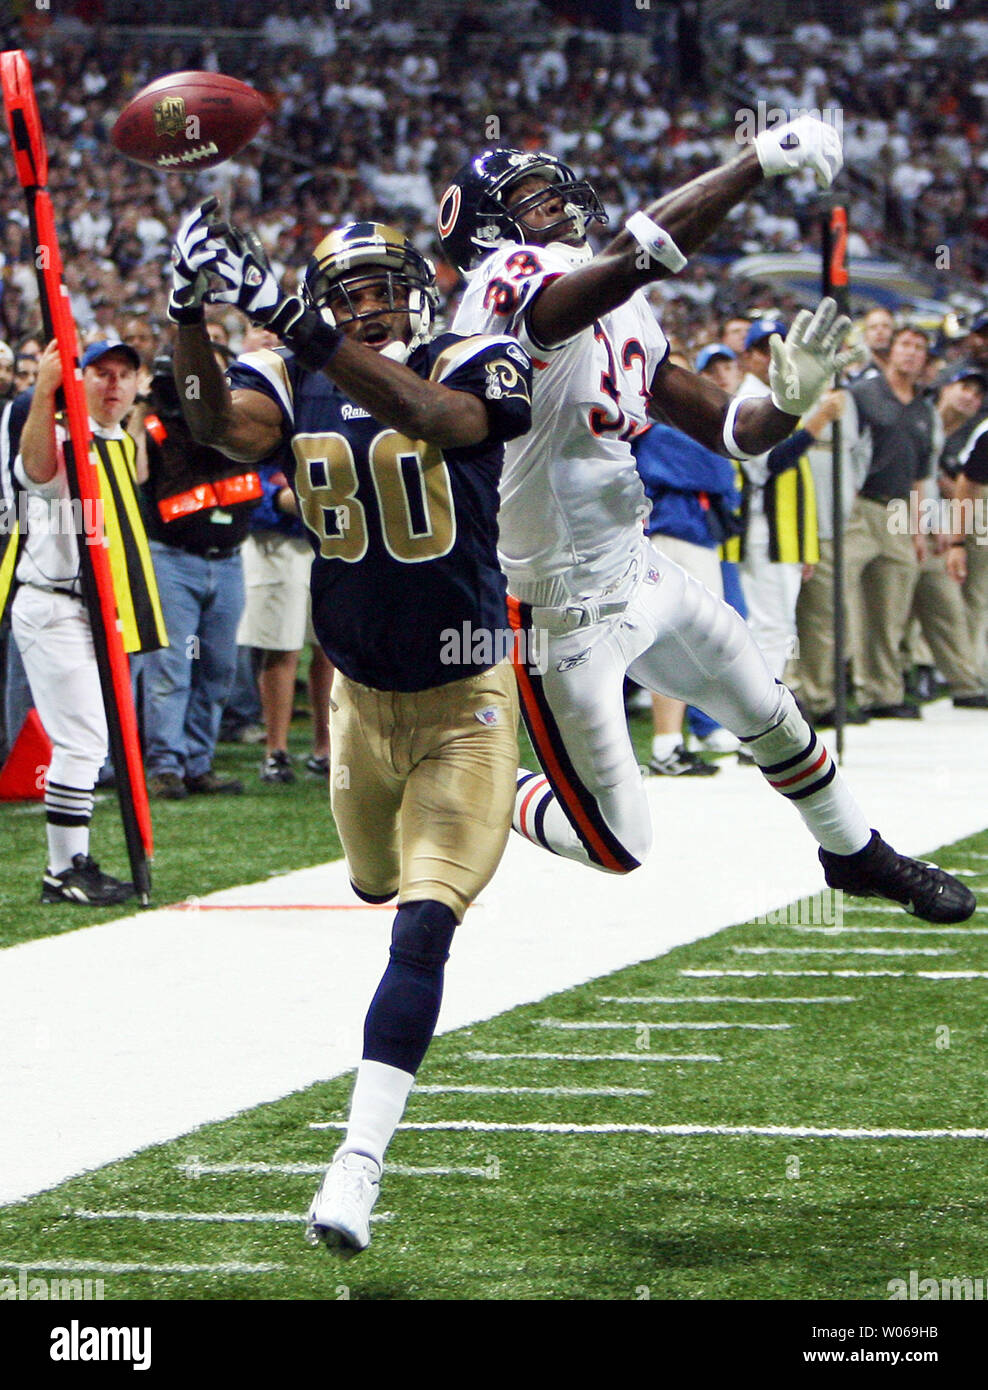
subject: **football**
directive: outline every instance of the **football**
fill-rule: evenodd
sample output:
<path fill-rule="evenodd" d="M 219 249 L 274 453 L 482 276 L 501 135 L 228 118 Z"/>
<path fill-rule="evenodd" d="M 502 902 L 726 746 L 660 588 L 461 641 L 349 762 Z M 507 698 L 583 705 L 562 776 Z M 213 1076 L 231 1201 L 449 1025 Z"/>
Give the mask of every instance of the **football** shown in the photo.
<path fill-rule="evenodd" d="M 215 166 L 237 154 L 253 138 L 271 110 L 268 99 L 249 85 L 231 77 L 206 71 L 183 71 L 162 76 L 135 95 L 121 112 L 110 133 L 113 146 L 131 160 L 156 170 L 194 171 Z"/>

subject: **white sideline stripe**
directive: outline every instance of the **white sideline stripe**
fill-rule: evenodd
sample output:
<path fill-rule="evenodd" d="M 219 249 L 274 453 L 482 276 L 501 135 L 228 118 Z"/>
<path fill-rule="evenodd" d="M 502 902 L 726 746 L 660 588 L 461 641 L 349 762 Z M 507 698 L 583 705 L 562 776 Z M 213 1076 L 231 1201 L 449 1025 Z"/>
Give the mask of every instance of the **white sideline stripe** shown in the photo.
<path fill-rule="evenodd" d="M 779 978 L 906 978 L 921 979 L 937 981 L 956 980 L 988 979 L 988 971 L 913 971 L 879 970 L 866 971 L 850 969 L 844 970 L 753 970 L 689 969 L 678 972 L 684 977 L 697 978 L 719 978 L 723 977 L 740 978 L 768 977 Z"/>
<path fill-rule="evenodd" d="M 176 1212 L 145 1210 L 101 1210 L 73 1209 L 62 1214 L 66 1217 L 88 1220 L 131 1220 L 143 1222 L 245 1223 L 280 1224 L 299 1224 L 306 1220 L 305 1215 L 295 1212 Z M 387 1221 L 393 1219 L 393 1213 L 384 1212 L 372 1214 L 370 1221 Z"/>
<path fill-rule="evenodd" d="M 177 1170 L 189 1178 L 196 1179 L 200 1176 L 247 1174 L 258 1176 L 322 1176 L 326 1171 L 327 1163 L 275 1163 L 257 1162 L 214 1164 L 201 1164 L 191 1161 L 176 1165 Z M 389 1176 L 428 1177 L 452 1175 L 478 1177 L 489 1177 L 489 1169 L 474 1166 L 420 1167 L 388 1163 L 387 1168 Z"/>
<path fill-rule="evenodd" d="M 945 947 L 928 947 L 922 948 L 892 947 L 888 948 L 840 946 L 827 947 L 819 946 L 791 947 L 757 946 L 732 946 L 732 951 L 737 954 L 759 955 L 778 954 L 801 955 L 808 954 L 894 956 L 941 956 L 957 954 L 956 949 Z"/>
<path fill-rule="evenodd" d="M 525 1132 L 569 1134 L 612 1134 L 616 1133 L 693 1136 L 705 1135 L 869 1139 L 895 1138 L 912 1139 L 971 1139 L 988 1140 L 988 1129 L 930 1129 L 924 1130 L 889 1128 L 880 1129 L 824 1128 L 801 1126 L 758 1126 L 610 1123 L 584 1124 L 557 1122 L 490 1122 L 467 1120 L 451 1120 L 434 1122 L 401 1122 L 398 1130 L 426 1131 Z M 345 1128 L 345 1122 L 340 1121 L 323 1126 Z"/>
<path fill-rule="evenodd" d="M 787 929 L 800 933 L 815 933 L 824 935 L 851 934 L 895 934 L 910 933 L 926 935 L 937 934 L 972 936 L 988 935 L 988 928 L 961 926 L 934 926 L 924 925 L 898 927 L 878 926 L 804 926 L 789 924 Z"/>
<path fill-rule="evenodd" d="M 572 1022 L 549 1019 L 536 1020 L 538 1026 L 563 1030 L 581 1031 L 598 1030 L 616 1030 L 642 1028 L 659 1031 L 666 1030 L 720 1030 L 737 1029 L 760 1030 L 788 1030 L 793 1026 L 789 1023 L 764 1023 L 717 1021 L 702 1021 L 645 1022 L 640 1020 L 627 1022 L 609 1021 L 586 1021 Z"/>
<path fill-rule="evenodd" d="M 92 1272 L 114 1274 L 142 1273 L 163 1274 L 198 1274 L 202 1273 L 239 1274 L 260 1274 L 282 1270 L 285 1266 L 281 1263 L 269 1262 L 253 1264 L 234 1262 L 187 1264 L 172 1263 L 166 1264 L 126 1262 L 109 1262 L 97 1260 L 40 1260 L 23 1262 L 0 1261 L 0 1268 L 29 1271 L 40 1270 L 59 1272 Z"/>
<path fill-rule="evenodd" d="M 666 1054 L 646 1052 L 624 1052 L 601 1054 L 577 1053 L 566 1054 L 547 1052 L 515 1052 L 511 1053 L 491 1052 L 469 1052 L 464 1055 L 470 1061 L 533 1060 L 590 1062 L 628 1061 L 657 1063 L 704 1062 L 718 1063 L 723 1060 L 721 1056 L 713 1054 Z"/>
<path fill-rule="evenodd" d="M 703 995 L 695 996 L 599 996 L 599 1002 L 622 1004 L 661 1004 L 706 1003 L 771 1004 L 806 1005 L 831 1003 L 842 1004 L 859 1001 L 857 996 L 828 996 L 806 997 Z"/>
<path fill-rule="evenodd" d="M 527 1086 L 463 1085 L 435 1085 L 414 1086 L 413 1093 L 438 1095 L 445 1094 L 524 1095 L 602 1097 L 639 1096 L 650 1096 L 654 1093 L 648 1089 L 619 1086 L 609 1087 Z"/>
<path fill-rule="evenodd" d="M 899 904 L 892 904 L 888 907 L 872 906 L 860 906 L 856 904 L 847 911 L 854 913 L 879 914 L 887 914 L 896 910 Z M 988 913 L 988 907 L 978 907 L 974 910 L 976 914 L 984 914 Z"/>

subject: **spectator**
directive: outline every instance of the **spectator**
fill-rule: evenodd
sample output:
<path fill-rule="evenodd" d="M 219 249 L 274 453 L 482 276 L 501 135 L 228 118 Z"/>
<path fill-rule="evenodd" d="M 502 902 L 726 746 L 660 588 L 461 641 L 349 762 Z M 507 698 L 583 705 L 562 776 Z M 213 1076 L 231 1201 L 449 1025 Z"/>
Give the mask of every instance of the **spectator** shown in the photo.
<path fill-rule="evenodd" d="M 923 331 L 906 326 L 893 333 L 887 371 L 857 380 L 850 388 L 863 426 L 869 430 L 872 442 L 872 463 L 848 522 L 845 544 L 848 608 L 854 678 L 858 705 L 873 718 L 920 718 L 919 706 L 906 703 L 899 655 L 926 546 L 922 534 L 907 534 L 889 525 L 889 502 L 908 509 L 913 496 L 913 515 L 918 514 L 920 484 L 933 468 L 934 414 L 932 405 L 917 387 L 926 366 L 928 342 Z"/>
<path fill-rule="evenodd" d="M 0 404 L 11 399 L 15 393 L 14 377 L 15 373 L 15 357 L 13 351 L 6 342 L 0 341 Z"/>
<path fill-rule="evenodd" d="M 171 372 L 170 357 L 156 359 L 151 398 L 152 413 L 146 420 L 148 467 L 148 531 L 170 645 L 149 660 L 146 675 L 148 793 L 158 799 L 181 800 L 192 794 L 240 794 L 244 787 L 237 779 L 212 770 L 222 710 L 232 685 L 236 663 L 236 629 L 245 604 L 241 547 L 248 530 L 250 512 L 262 492 L 257 474 L 194 442 L 184 421 Z M 226 355 L 216 353 L 222 366 Z"/>
<path fill-rule="evenodd" d="M 768 453 L 741 463 L 747 482 L 747 515 L 740 570 L 750 628 L 776 678 L 782 680 L 787 661 L 795 654 L 796 605 L 805 568 L 818 560 L 815 497 L 812 475 L 801 451 L 807 440 L 789 439 Z M 770 339 L 774 333 L 786 336 L 786 326 L 775 318 L 754 320 L 746 335 L 742 365 L 746 372 L 737 394 L 741 397 L 769 396 Z"/>

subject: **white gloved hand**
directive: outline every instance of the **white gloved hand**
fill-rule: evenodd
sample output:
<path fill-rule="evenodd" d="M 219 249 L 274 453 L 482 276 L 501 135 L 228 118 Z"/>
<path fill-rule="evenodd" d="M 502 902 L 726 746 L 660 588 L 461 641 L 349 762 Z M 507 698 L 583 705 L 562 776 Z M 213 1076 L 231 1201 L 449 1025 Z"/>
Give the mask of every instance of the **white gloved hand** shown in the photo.
<path fill-rule="evenodd" d="M 167 308 L 168 317 L 176 324 L 197 323 L 203 316 L 203 303 L 209 284 L 209 273 L 222 275 L 227 254 L 226 249 L 212 234 L 211 218 L 218 207 L 218 200 L 214 197 L 206 200 L 201 206 L 186 217 L 179 228 L 171 250 L 172 280 L 171 292 Z"/>
<path fill-rule="evenodd" d="M 808 166 L 813 170 L 818 186 L 822 189 L 828 188 L 842 167 L 843 157 L 841 137 L 834 127 L 816 116 L 803 115 L 785 124 L 771 128 L 756 137 L 754 147 L 766 178 L 774 177 Z"/>
<path fill-rule="evenodd" d="M 862 358 L 861 348 L 838 350 L 851 325 L 848 316 L 837 316 L 837 305 L 833 299 L 824 297 L 814 314 L 805 309 L 797 315 L 784 341 L 778 333 L 770 338 L 771 357 L 769 379 L 773 404 L 781 411 L 797 416 L 803 415 L 837 374 Z"/>

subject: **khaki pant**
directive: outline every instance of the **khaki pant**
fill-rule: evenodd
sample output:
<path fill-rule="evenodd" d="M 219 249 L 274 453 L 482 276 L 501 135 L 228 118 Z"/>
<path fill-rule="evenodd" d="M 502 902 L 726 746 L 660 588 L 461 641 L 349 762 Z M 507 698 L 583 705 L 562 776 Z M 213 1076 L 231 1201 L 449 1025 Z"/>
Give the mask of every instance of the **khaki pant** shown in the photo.
<path fill-rule="evenodd" d="M 982 679 L 988 680 L 988 654 L 986 650 L 986 629 L 988 625 L 988 536 L 982 534 L 968 537 L 967 546 L 967 576 L 962 587 L 968 630 L 976 667 Z"/>
<path fill-rule="evenodd" d="M 833 709 L 835 704 L 833 618 L 833 541 L 819 539 L 819 559 L 810 578 L 802 582 L 796 608 L 798 659 L 794 664 L 794 686 L 804 707 L 817 716 Z"/>
<path fill-rule="evenodd" d="M 983 687 L 975 663 L 961 586 L 946 573 L 946 554 L 931 555 L 921 564 L 913 599 L 912 614 L 917 619 L 932 656 L 932 662 L 947 681 L 953 696 L 979 693 Z"/>
<path fill-rule="evenodd" d="M 516 786 L 518 702 L 515 675 L 507 660 L 481 674 L 424 691 L 408 693 L 378 691 L 353 682 L 337 670 L 331 697 L 331 800 L 352 883 L 361 894 L 383 901 L 397 893 L 399 904 L 430 899 L 447 904 L 459 919 L 494 874 L 507 841 Z"/>
<path fill-rule="evenodd" d="M 858 702 L 863 707 L 901 704 L 905 696 L 899 655 L 920 573 L 911 535 L 892 532 L 886 504 L 858 497 L 845 532 L 848 620 L 854 664 L 854 679 Z"/>

